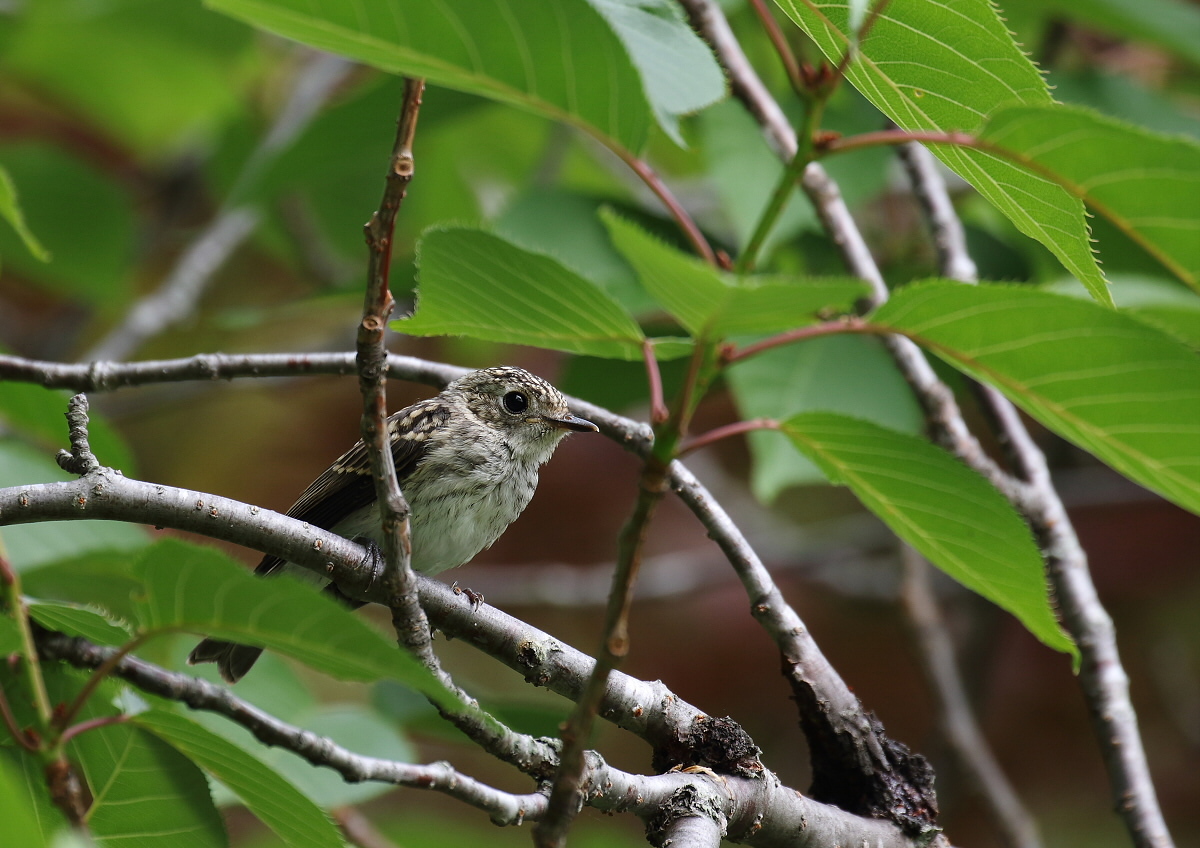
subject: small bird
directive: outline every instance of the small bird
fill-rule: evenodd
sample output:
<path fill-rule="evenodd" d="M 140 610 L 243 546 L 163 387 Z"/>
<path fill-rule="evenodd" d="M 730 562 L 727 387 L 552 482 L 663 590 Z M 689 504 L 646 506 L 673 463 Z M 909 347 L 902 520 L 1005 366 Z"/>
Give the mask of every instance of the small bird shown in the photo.
<path fill-rule="evenodd" d="M 450 383 L 440 394 L 394 413 L 386 420 L 398 479 L 410 509 L 411 565 L 414 570 L 431 575 L 463 564 L 494 543 L 530 502 L 537 484 L 539 467 L 549 460 L 560 441 L 571 432 L 598 431 L 595 424 L 572 414 L 563 395 L 545 380 L 517 367 L 495 367 L 471 372 Z M 310 484 L 286 515 L 347 537 L 382 542 L 380 520 L 366 447 L 361 440 Z M 232 684 L 247 673 L 263 649 L 214 639 L 205 639 L 189 654 L 188 663 L 216 662 L 222 677 Z M 268 554 L 255 569 L 262 577 L 283 571 L 311 580 L 314 573 Z M 343 598 L 333 585 L 326 589 Z"/>

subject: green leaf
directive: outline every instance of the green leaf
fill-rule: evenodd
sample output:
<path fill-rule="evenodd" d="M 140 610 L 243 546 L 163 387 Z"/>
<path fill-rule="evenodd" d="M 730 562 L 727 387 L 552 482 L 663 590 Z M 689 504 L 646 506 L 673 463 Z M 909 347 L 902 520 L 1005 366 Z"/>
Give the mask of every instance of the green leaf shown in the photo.
<path fill-rule="evenodd" d="M 53 146 L 31 143 L 0 146 L 0 160 L 17 185 L 27 187 L 20 202 L 25 219 L 49 252 L 50 262 L 33 259 L 8 228 L 0 228 L 0 252 L 5 258 L 5 264 L 38 285 L 94 306 L 118 311 L 131 291 L 129 266 L 135 252 L 134 211 L 130 197 L 111 175 Z"/>
<path fill-rule="evenodd" d="M 1195 350 L 1200 351 L 1200 298 L 1175 283 L 1146 277 L 1112 275 L 1111 279 L 1113 296 L 1118 308 L 1174 336 Z M 1076 297 L 1089 297 L 1078 281 L 1070 280 L 1047 286 L 1044 290 Z"/>
<path fill-rule="evenodd" d="M 265 647 L 283 653 L 334 677 L 350 680 L 397 679 L 444 703 L 457 701 L 414 657 L 403 651 L 340 604 L 306 584 L 286 576 L 259 579 L 220 552 L 168 539 L 144 550 L 133 570 L 143 581 L 143 595 L 136 600 L 142 630 L 182 630 Z"/>
<path fill-rule="evenodd" d="M 1191 139 L 1157 134 L 1101 115 L 1085 108 L 1055 105 L 1051 107 L 1018 107 L 999 110 L 988 122 L 978 138 L 1014 153 L 1018 161 L 1030 164 L 1102 215 L 1152 255 L 1165 269 L 1200 292 L 1200 168 L 1200 144 Z"/>
<path fill-rule="evenodd" d="M 25 222 L 24 216 L 18 202 L 17 188 L 7 170 L 0 166 L 0 217 L 7 221 L 20 238 L 31 255 L 42 262 L 50 261 L 50 254 L 41 244 Z"/>
<path fill-rule="evenodd" d="M 254 40 L 232 22 L 206 12 L 195 3 L 158 3 L 151 0 L 116 0 L 99 5 L 61 0 L 41 0 L 25 9 L 5 52 L 6 68 L 18 78 L 33 81 L 35 90 L 83 116 L 105 134 L 147 156 L 174 152 L 217 129 L 240 109 L 240 84 L 247 76 L 244 60 Z"/>
<path fill-rule="evenodd" d="M 686 146 L 678 128 L 678 116 L 696 112 L 722 98 L 726 94 L 724 75 L 708 47 L 689 26 L 679 4 L 666 0 L 587 0 L 608 23 L 629 53 L 631 60 L 640 73 L 645 93 L 662 127 L 678 145 Z"/>
<path fill-rule="evenodd" d="M 668 246 L 634 225 L 608 212 L 601 212 L 614 244 L 636 270 L 647 290 L 694 336 L 713 341 L 735 334 L 775 332 L 815 323 L 827 309 L 841 314 L 850 311 L 855 300 L 866 293 L 866 285 L 860 280 L 807 280 L 779 277 L 736 277 L 721 272 Z"/>
<path fill-rule="evenodd" d="M 326 51 L 338 53 L 389 72 L 422 77 L 432 83 L 502 101 L 578 127 L 633 151 L 641 148 L 653 117 L 642 83 L 624 44 L 591 4 L 582 0 L 505 0 L 483 4 L 453 0 L 437 3 L 405 3 L 400 0 L 361 0 L 351 5 L 340 0 L 208 0 L 208 5 L 258 27 Z"/>
<path fill-rule="evenodd" d="M 68 399 L 75 393 L 63 390 L 48 390 L 34 383 L 0 382 L 0 418 L 11 428 L 45 446 L 51 456 L 58 449 L 67 446 L 67 429 L 64 415 Z M 93 409 L 89 414 L 89 438 L 92 449 L 101 464 L 119 469 L 128 476 L 136 475 L 136 466 L 131 452 L 118 432 L 107 422 L 106 418 Z"/>
<path fill-rule="evenodd" d="M 463 335 L 490 341 L 524 344 L 577 353 L 623 359 L 641 359 L 644 334 L 638 325 L 611 296 L 549 256 L 523 250 L 492 234 L 477 230 L 453 228 L 427 230 L 420 243 L 418 257 L 420 283 L 415 314 L 392 323 L 398 331 L 418 336 Z"/>
<path fill-rule="evenodd" d="M 632 268 L 614 248 L 598 216 L 603 200 L 553 188 L 545 188 L 534 185 L 507 205 L 502 213 L 491 222 L 495 233 L 511 243 L 527 250 L 552 256 L 572 271 L 601 287 L 632 315 L 659 311 L 659 306 L 640 284 Z"/>
<path fill-rule="evenodd" d="M 131 551 L 147 544 L 147 534 L 136 526 L 120 522 L 82 520 L 78 521 L 46 522 L 7 526 L 1 529 L 11 562 L 21 572 L 56 561 L 92 551 L 112 550 Z M 13 440 L 0 438 L 0 488 L 75 479 L 58 467 L 49 456 Z"/>
<path fill-rule="evenodd" d="M 909 387 L 878 340 L 859 336 L 832 336 L 771 349 L 735 364 L 725 372 L 741 417 L 783 420 L 800 412 L 823 411 L 840 413 L 914 435 L 923 431 L 924 417 Z M 784 490 L 793 486 L 825 482 L 825 477 L 814 463 L 774 433 L 763 431 L 747 434 L 752 461 L 751 485 L 757 499 L 770 504 Z"/>
<path fill-rule="evenodd" d="M 152 710 L 139 714 L 134 720 L 135 724 L 163 740 L 233 790 L 252 812 L 278 835 L 284 844 L 296 848 L 339 848 L 345 844 L 328 816 L 281 774 L 225 739 L 187 718 L 164 710 Z"/>
<path fill-rule="evenodd" d="M 38 600 L 29 600 L 28 605 L 31 618 L 46 628 L 85 638 L 97 644 L 115 646 L 122 645 L 130 640 L 131 635 L 126 626 L 115 622 L 99 611 L 77 604 Z"/>
<path fill-rule="evenodd" d="M 79 764 L 95 799 L 88 813 L 88 828 L 102 848 L 221 848 L 228 844 L 222 821 L 212 802 L 206 779 L 194 763 L 165 742 L 137 727 L 125 723 L 98 728 L 74 737 L 69 744 L 70 758 Z M 80 716 L 82 720 L 117 714 L 111 706 L 103 703 L 99 693 L 112 690 L 104 686 L 87 704 Z"/>
<path fill-rule="evenodd" d="M 994 386 L 1041 423 L 1137 482 L 1192 511 L 1200 513 L 1200 358 L 1176 339 L 1125 314 L 1079 300 L 1017 286 L 992 285 L 966 286 L 940 280 L 902 287 L 871 318 L 871 323 L 908 336 L 963 372 Z"/>
<path fill-rule="evenodd" d="M 847 79 L 902 129 L 975 133 L 996 108 L 1009 105 L 1050 105 L 1052 101 L 1043 79 L 1009 34 L 992 4 L 980 0 L 894 0 L 882 11 L 847 71 Z M 1011 161 L 975 150 L 938 145 L 932 151 L 1014 222 L 1020 231 L 1044 244 L 1101 302 L 1110 303 L 1103 278 L 1091 251 L 1083 204 L 1056 183 Z M 850 42 L 847 0 L 814 6 L 800 0 L 777 0 L 782 9 L 808 34 L 831 61 L 838 63 Z"/>
<path fill-rule="evenodd" d="M 901 538 L 953 578 L 1015 615 L 1030 631 L 1048 646 L 1075 655 L 1074 645 L 1058 625 L 1048 599 L 1042 559 L 1029 530 L 1006 499 L 981 476 L 944 451 L 919 438 L 886 429 L 868 422 L 836 414 L 815 412 L 797 415 L 783 423 L 783 431 L 796 447 L 818 465 L 831 481 L 850 487 L 865 506 L 891 528 Z"/>
<path fill-rule="evenodd" d="M 38 810 L 31 802 L 25 777 L 7 762 L 5 758 L 0 758 L 0 820 L 3 824 L 4 834 L 7 844 L 29 848 L 46 848 L 47 842 L 38 821 Z"/>

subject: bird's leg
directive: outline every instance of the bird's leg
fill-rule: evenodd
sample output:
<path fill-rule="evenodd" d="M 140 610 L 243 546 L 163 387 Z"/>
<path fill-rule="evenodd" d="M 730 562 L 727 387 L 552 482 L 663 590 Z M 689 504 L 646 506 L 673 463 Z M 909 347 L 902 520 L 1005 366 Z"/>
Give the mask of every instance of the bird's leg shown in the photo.
<path fill-rule="evenodd" d="M 356 536 L 351 540 L 367 549 L 367 552 L 361 563 L 362 568 L 370 568 L 371 574 L 368 589 L 373 588 L 383 575 L 386 564 L 384 555 L 379 547 L 369 536 Z M 343 602 L 352 609 L 357 609 L 365 605 L 365 601 L 355 600 L 342 591 L 335 583 L 331 582 L 324 589 L 325 593 Z"/>

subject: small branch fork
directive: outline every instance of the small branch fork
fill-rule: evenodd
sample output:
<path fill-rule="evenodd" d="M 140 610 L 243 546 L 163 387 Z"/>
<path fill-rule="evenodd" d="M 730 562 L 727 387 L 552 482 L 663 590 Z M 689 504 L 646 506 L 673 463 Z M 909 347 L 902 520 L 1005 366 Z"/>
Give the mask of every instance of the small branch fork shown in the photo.
<path fill-rule="evenodd" d="M 398 639 L 403 646 L 417 654 L 429 668 L 438 667 L 432 651 L 428 625 L 417 598 L 411 563 L 409 508 L 397 481 L 387 417 L 386 388 L 388 355 L 383 341 L 394 301 L 388 285 L 396 216 L 414 174 L 413 144 L 424 88 L 424 79 L 405 78 L 402 106 L 382 200 L 364 229 L 369 257 L 363 315 L 357 334 L 357 366 L 363 401 L 361 435 L 370 459 L 380 513 L 386 565 L 383 578 Z"/>

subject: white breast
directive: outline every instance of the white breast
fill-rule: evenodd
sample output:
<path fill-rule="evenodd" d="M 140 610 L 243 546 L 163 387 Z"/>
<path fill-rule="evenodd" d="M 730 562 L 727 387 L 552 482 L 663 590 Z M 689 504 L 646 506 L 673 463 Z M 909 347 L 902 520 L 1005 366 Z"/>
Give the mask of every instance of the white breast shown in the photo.
<path fill-rule="evenodd" d="M 403 491 L 409 503 L 412 546 L 412 568 L 430 575 L 461 565 L 492 544 L 521 513 L 532 497 L 537 481 L 537 465 L 518 463 L 506 452 L 499 456 L 490 456 L 480 452 L 471 457 L 472 463 L 464 464 L 461 449 L 455 456 L 443 458 L 440 451 L 424 459 L 418 469 L 404 482 Z M 378 514 L 373 503 L 347 516 L 333 531 L 346 537 L 365 536 L 381 543 Z"/>

